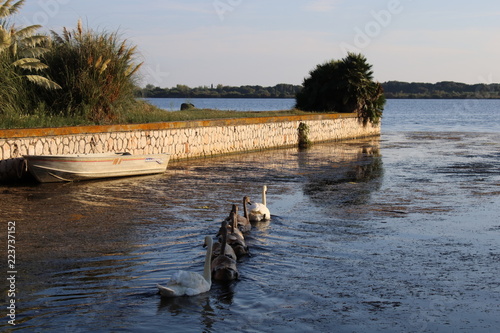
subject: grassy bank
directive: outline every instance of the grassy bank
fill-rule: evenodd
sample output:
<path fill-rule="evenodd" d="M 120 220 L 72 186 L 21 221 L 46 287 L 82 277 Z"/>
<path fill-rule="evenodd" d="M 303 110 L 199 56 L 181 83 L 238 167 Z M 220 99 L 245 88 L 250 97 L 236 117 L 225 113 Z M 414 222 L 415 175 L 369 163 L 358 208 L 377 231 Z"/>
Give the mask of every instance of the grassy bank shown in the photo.
<path fill-rule="evenodd" d="M 208 119 L 235 118 L 250 117 L 258 117 L 282 115 L 296 115 L 307 114 L 307 112 L 293 109 L 292 110 L 255 112 L 229 111 L 205 109 L 194 109 L 182 111 L 169 111 L 158 108 L 144 101 L 137 100 L 130 104 L 126 112 L 122 112 L 113 122 L 115 124 L 130 124 L 160 122 L 181 121 Z M 98 122 L 94 122 L 85 117 L 80 117 L 73 115 L 55 115 L 42 109 L 26 114 L 13 113 L 5 114 L 0 114 L 0 129 L 25 128 L 58 127 L 68 126 L 93 125 L 101 124 Z"/>

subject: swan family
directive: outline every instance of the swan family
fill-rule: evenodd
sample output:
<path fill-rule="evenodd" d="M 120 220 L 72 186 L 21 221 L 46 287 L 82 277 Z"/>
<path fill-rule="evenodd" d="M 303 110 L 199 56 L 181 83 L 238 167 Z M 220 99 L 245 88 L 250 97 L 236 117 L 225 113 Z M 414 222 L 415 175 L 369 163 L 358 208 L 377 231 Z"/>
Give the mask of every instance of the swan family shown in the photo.
<path fill-rule="evenodd" d="M 256 222 L 271 219 L 271 215 L 269 210 L 266 205 L 266 199 L 267 187 L 265 184 L 262 189 L 262 203 L 252 202 L 248 196 L 244 196 L 243 201 L 243 216 L 239 215 L 237 205 L 233 204 L 228 217 L 222 221 L 221 225 L 216 235 L 219 241 L 214 243 L 212 236 L 205 236 L 205 240 L 204 245 L 207 249 L 205 257 L 203 274 L 189 271 L 179 271 L 173 274 L 167 285 L 156 284 L 160 295 L 164 297 L 193 296 L 207 292 L 210 290 L 213 280 L 225 282 L 237 280 L 240 274 L 237 268 L 237 260 L 242 257 L 249 254 L 248 247 L 246 244 L 244 234 L 250 232 L 252 226 L 250 222 Z"/>

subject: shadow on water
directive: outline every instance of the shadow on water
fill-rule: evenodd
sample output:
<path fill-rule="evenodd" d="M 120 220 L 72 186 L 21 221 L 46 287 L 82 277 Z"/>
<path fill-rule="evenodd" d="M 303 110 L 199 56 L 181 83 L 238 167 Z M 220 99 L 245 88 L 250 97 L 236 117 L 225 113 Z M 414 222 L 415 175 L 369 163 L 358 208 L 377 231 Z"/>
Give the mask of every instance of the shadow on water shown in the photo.
<path fill-rule="evenodd" d="M 320 155 L 314 164 L 316 170 L 306 175 L 307 180 L 304 185 L 304 194 L 310 197 L 315 204 L 330 207 L 337 207 L 343 205 L 354 205 L 367 203 L 372 193 L 380 188 L 383 174 L 383 164 L 379 146 L 370 141 L 370 145 L 364 146 L 347 146 L 333 155 L 336 157 L 325 160 Z M 306 168 L 311 161 L 311 156 L 304 159 L 299 159 L 299 164 L 302 168 Z"/>

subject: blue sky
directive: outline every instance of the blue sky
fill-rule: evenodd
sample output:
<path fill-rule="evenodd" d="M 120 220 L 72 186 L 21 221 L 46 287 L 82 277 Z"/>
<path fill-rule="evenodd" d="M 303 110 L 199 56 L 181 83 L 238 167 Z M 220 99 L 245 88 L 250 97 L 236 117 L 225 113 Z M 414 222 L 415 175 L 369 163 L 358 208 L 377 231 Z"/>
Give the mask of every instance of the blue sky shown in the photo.
<path fill-rule="evenodd" d="M 379 81 L 397 80 L 412 82 L 455 81 L 469 83 L 485 83 L 500 82 L 500 3 L 496 0 L 463 1 L 399 0 L 157 0 L 130 1 L 125 0 L 28 0 L 14 21 L 19 25 L 40 24 L 47 30 L 62 31 L 62 27 L 74 28 L 81 17 L 85 25 L 95 30 L 118 31 L 123 38 L 138 46 L 140 54 L 138 61 L 144 61 L 141 85 L 148 83 L 163 87 L 185 84 L 192 87 L 215 84 L 234 85 L 274 85 L 280 83 L 299 84 L 317 64 L 344 57 L 347 51 L 361 52 L 373 64 L 374 76 Z"/>

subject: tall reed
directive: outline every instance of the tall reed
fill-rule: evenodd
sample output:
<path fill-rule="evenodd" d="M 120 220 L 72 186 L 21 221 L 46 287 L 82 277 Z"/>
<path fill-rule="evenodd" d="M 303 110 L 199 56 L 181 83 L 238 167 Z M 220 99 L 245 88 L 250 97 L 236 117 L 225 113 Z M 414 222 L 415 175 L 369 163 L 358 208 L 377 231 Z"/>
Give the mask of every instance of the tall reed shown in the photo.
<path fill-rule="evenodd" d="M 134 97 L 135 75 L 141 64 L 135 64 L 136 47 L 128 45 L 126 40 L 121 41 L 117 33 L 97 32 L 90 29 L 83 29 L 81 21 L 79 21 L 76 29 L 70 31 L 64 28 L 62 33 L 58 34 L 52 31 L 52 38 L 49 52 L 45 53 L 43 58 L 48 67 L 48 75 L 62 86 L 61 90 L 52 91 L 44 93 L 44 99 L 51 110 L 59 115 L 84 117 L 95 123 L 110 123 L 118 121 L 121 116 L 135 101 Z"/>

